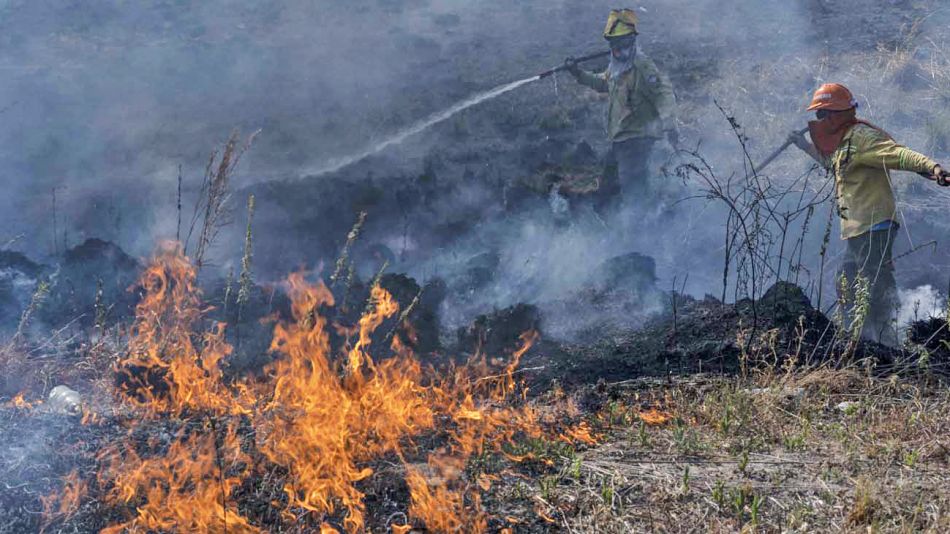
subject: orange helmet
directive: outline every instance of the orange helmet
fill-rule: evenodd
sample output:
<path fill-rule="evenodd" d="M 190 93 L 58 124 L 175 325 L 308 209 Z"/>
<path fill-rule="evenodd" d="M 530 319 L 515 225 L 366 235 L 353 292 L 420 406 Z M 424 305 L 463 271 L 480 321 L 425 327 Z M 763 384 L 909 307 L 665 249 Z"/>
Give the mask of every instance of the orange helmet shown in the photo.
<path fill-rule="evenodd" d="M 842 111 L 848 110 L 856 107 L 858 103 L 851 92 L 843 85 L 836 83 L 829 83 L 821 86 L 814 94 L 811 104 L 807 109 L 809 111 L 819 110 Z"/>

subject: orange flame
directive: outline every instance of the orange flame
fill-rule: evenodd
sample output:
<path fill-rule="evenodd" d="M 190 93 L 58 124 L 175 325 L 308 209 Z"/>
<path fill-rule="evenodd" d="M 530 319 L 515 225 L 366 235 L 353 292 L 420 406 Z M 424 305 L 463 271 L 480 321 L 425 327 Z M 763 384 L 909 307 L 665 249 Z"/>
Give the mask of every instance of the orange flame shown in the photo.
<path fill-rule="evenodd" d="M 485 532 L 489 517 L 481 508 L 481 492 L 490 490 L 494 478 L 486 474 L 472 479 L 465 469 L 471 457 L 497 452 L 520 436 L 542 437 L 541 417 L 525 400 L 526 391 L 515 380 L 520 360 L 538 338 L 536 331 L 522 335 L 522 345 L 499 370 L 482 355 L 440 374 L 422 366 L 399 336 L 392 337 L 392 357 L 375 360 L 370 353 L 377 328 L 397 314 L 399 305 L 383 287 L 372 287 L 370 305 L 351 333 L 356 339 L 337 356 L 331 347 L 329 323 L 316 310 L 334 305 L 332 293 L 322 284 L 308 284 L 303 273 L 292 274 L 287 281 L 293 317 L 275 323 L 270 350 L 275 357 L 258 381 L 227 383 L 220 367 L 233 350 L 224 338 L 224 325 L 216 324 L 202 334 L 197 333 L 204 313 L 194 271 L 178 245 L 163 245 L 139 282 L 145 294 L 137 308 L 127 357 L 115 365 L 126 381 L 115 394 L 132 415 L 127 439 L 101 452 L 97 482 L 107 504 L 127 511 L 123 520 L 102 531 L 107 534 L 129 531 L 222 531 L 244 533 L 261 531 L 237 504 L 236 490 L 252 476 L 278 471 L 286 499 L 269 503 L 285 521 L 320 529 L 321 533 L 337 532 L 326 520 L 339 518 L 346 532 L 364 531 L 366 511 L 360 483 L 375 474 L 369 463 L 389 454 L 403 462 L 411 498 L 408 515 L 431 531 Z M 445 443 L 422 463 L 411 463 L 410 456 L 419 455 L 413 442 L 425 433 Z M 136 429 L 161 424 L 161 420 L 176 420 L 174 436 L 136 438 Z M 593 443 L 589 428 L 584 425 L 566 431 L 571 440 Z"/>
<path fill-rule="evenodd" d="M 79 476 L 78 471 L 74 469 L 62 479 L 63 489 L 59 492 L 40 497 L 43 507 L 44 527 L 54 520 L 67 519 L 75 514 L 78 510 L 82 499 L 88 491 L 86 483 Z"/>
<path fill-rule="evenodd" d="M 231 353 L 231 347 L 225 342 L 223 325 L 218 324 L 205 334 L 199 348 L 193 341 L 193 332 L 202 312 L 199 291 L 196 286 L 196 271 L 181 253 L 178 243 L 164 243 L 150 267 L 142 274 L 139 284 L 146 293 L 136 309 L 136 317 L 129 346 L 129 357 L 120 363 L 117 371 L 126 374 L 135 389 L 131 391 L 127 388 L 122 393 L 123 400 L 137 405 L 153 416 L 169 412 L 180 414 L 187 410 L 208 410 L 218 414 L 248 414 L 247 399 L 236 399 L 224 385 L 219 363 Z M 145 369 L 153 376 L 161 376 L 161 385 L 168 387 L 167 395 L 156 391 L 156 385 L 133 373 L 132 369 Z"/>
<path fill-rule="evenodd" d="M 654 407 L 648 410 L 640 412 L 638 415 L 643 422 L 649 425 L 662 425 L 672 419 L 672 414 L 658 409 Z"/>
<path fill-rule="evenodd" d="M 581 442 L 589 445 L 593 445 L 597 444 L 597 439 L 592 434 L 591 428 L 588 423 L 585 421 L 574 427 L 568 429 L 559 436 L 566 442 L 571 443 Z"/>
<path fill-rule="evenodd" d="M 259 532 L 237 510 L 229 498 L 247 471 L 242 466 L 250 463 L 241 450 L 235 427 L 225 429 L 220 445 L 216 443 L 216 432 L 194 432 L 187 436 L 184 430 L 170 446 L 167 452 L 150 457 L 140 456 L 135 451 L 123 446 L 105 451 L 99 458 L 107 466 L 101 476 L 112 484 L 105 500 L 111 504 L 124 504 L 136 502 L 136 515 L 126 522 L 104 529 L 101 534 L 117 534 L 128 531 L 155 531 L 198 532 L 221 531 L 240 533 Z"/>
<path fill-rule="evenodd" d="M 32 402 L 25 400 L 25 392 L 18 393 L 13 399 L 7 402 L 5 406 L 14 408 L 27 410 L 43 404 L 43 400 L 37 400 Z"/>

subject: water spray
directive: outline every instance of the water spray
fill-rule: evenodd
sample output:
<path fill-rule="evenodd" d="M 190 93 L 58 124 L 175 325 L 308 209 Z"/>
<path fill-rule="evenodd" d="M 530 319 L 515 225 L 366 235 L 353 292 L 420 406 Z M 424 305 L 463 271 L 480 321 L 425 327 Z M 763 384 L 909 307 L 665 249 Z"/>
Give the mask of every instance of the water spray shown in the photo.
<path fill-rule="evenodd" d="M 530 83 L 552 76 L 569 68 L 566 64 L 528 78 L 505 84 L 477 94 L 457 103 L 442 111 L 433 114 L 407 127 L 400 130 L 384 139 L 350 155 L 334 159 L 320 167 L 305 170 L 303 174 L 307 176 L 319 176 L 334 172 L 378 153 L 391 146 L 399 144 L 407 139 L 468 109 L 483 102 L 496 98 Z M 604 51 L 574 59 L 574 63 L 581 63 L 609 56 L 610 51 Z"/>

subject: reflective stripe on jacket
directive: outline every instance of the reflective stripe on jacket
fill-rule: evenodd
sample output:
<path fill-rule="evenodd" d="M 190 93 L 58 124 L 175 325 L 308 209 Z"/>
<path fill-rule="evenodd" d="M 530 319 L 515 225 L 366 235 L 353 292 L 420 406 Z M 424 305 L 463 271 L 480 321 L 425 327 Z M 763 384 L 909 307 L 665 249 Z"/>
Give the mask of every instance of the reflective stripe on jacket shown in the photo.
<path fill-rule="evenodd" d="M 610 141 L 617 142 L 633 138 L 650 138 L 661 139 L 666 131 L 675 129 L 674 120 L 675 98 L 671 83 L 658 69 L 653 61 L 638 50 L 632 69 L 615 79 L 608 79 L 607 72 L 595 73 L 582 71 L 576 76 L 579 82 L 599 92 L 609 94 L 607 116 L 607 136 Z"/>

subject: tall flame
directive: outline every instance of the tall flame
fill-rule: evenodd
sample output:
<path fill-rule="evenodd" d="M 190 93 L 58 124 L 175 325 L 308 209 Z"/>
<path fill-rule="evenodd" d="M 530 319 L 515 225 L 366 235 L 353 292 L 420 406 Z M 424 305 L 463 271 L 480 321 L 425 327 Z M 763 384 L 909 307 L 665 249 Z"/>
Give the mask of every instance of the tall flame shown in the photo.
<path fill-rule="evenodd" d="M 177 245 L 164 245 L 139 281 L 144 295 L 138 307 L 127 356 L 115 366 L 124 379 L 116 390 L 117 400 L 129 410 L 127 439 L 100 452 L 97 484 L 107 503 L 124 511 L 125 519 L 103 530 L 107 534 L 129 531 L 230 532 L 242 533 L 262 531 L 241 503 L 243 489 L 265 476 L 280 480 L 285 499 L 272 499 L 270 515 L 292 525 L 326 533 L 336 532 L 335 523 L 350 533 L 364 530 L 368 519 L 361 483 L 374 475 L 375 464 L 387 457 L 402 463 L 411 497 L 409 518 L 433 531 L 484 532 L 490 518 L 481 508 L 481 492 L 491 488 L 491 476 L 472 479 L 466 468 L 470 459 L 487 452 L 499 452 L 519 436 L 540 437 L 543 433 L 540 416 L 528 405 L 514 375 L 521 358 L 538 338 L 536 332 L 525 333 L 522 346 L 500 369 L 478 354 L 465 364 L 439 372 L 420 364 L 397 333 L 389 347 L 373 347 L 374 332 L 399 311 L 398 303 L 378 284 L 371 289 L 370 304 L 353 332 L 352 341 L 340 354 L 333 354 L 328 321 L 316 311 L 334 306 L 332 293 L 321 283 L 309 284 L 302 273 L 291 274 L 286 285 L 292 302 L 292 318 L 275 323 L 270 350 L 274 359 L 256 381 L 227 382 L 220 366 L 231 353 L 222 324 L 213 324 L 200 334 L 204 312 L 194 270 Z M 414 444 L 421 438 L 442 444 L 426 456 Z M 565 435 L 565 439 L 590 441 L 589 431 L 584 426 Z M 370 348 L 392 351 L 389 358 L 372 358 Z"/>

